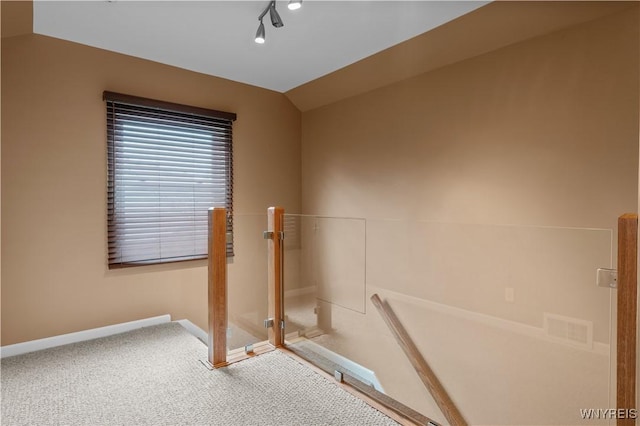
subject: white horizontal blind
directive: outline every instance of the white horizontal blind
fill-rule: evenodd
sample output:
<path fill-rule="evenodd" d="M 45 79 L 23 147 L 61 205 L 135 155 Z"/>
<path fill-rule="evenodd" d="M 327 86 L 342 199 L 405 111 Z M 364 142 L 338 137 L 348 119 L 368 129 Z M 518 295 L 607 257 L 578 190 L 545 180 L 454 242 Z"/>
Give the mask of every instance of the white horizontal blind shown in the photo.
<path fill-rule="evenodd" d="M 208 208 L 213 207 L 226 207 L 230 215 L 232 209 L 232 119 L 234 115 L 219 117 L 181 111 L 175 104 L 161 103 L 171 109 L 154 106 L 156 102 L 142 99 L 136 104 L 137 98 L 105 92 L 107 105 L 108 161 L 108 259 L 109 268 L 207 258 L 207 246 Z M 232 256 L 232 242 L 227 245 L 228 254 Z M 232 231 L 231 214 L 228 221 L 228 232 Z M 188 111 L 197 108 L 183 107 Z"/>

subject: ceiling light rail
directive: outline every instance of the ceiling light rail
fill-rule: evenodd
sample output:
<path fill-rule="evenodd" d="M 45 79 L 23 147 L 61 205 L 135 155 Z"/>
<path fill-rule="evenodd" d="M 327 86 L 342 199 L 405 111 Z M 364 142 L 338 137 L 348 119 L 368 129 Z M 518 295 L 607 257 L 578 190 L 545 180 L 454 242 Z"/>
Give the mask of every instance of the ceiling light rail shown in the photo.
<path fill-rule="evenodd" d="M 259 44 L 264 44 L 266 39 L 265 28 L 263 23 L 263 19 L 266 14 L 269 13 L 271 22 L 275 28 L 279 28 L 285 26 L 281 18 L 276 9 L 276 0 L 271 0 L 267 6 L 262 13 L 258 17 L 259 22 L 259 26 L 256 33 L 255 38 L 255 42 Z M 292 10 L 296 10 L 300 8 L 302 4 L 302 0 L 290 0 L 288 4 L 288 9 Z"/>

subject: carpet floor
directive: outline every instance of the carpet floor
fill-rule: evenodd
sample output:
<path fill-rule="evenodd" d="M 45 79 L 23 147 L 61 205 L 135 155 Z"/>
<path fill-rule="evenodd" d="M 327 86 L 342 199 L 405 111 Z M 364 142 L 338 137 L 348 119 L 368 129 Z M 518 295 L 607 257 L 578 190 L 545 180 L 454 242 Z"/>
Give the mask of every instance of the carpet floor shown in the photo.
<path fill-rule="evenodd" d="M 275 351 L 234 364 L 228 367 L 211 371 L 200 362 L 207 359 L 207 347 L 178 324 L 170 323 L 108 337 L 3 359 L 1 363 L 1 407 L 0 418 L 2 426 L 13 425 L 398 425 L 393 420 L 342 389 L 334 382 L 279 351 Z"/>

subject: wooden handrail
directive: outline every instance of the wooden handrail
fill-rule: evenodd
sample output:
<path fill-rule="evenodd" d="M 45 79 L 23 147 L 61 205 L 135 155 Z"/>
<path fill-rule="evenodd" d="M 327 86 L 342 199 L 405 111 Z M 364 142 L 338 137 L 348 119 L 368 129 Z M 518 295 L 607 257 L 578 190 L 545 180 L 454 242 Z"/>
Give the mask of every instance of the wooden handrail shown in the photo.
<path fill-rule="evenodd" d="M 378 295 L 374 294 L 370 299 L 380 313 L 383 319 L 390 329 L 394 337 L 399 344 L 420 378 L 432 396 L 438 406 L 449 423 L 454 426 L 466 426 L 467 424 L 463 417 L 432 370 L 411 339 L 391 308 L 387 303 L 382 301 Z"/>
<path fill-rule="evenodd" d="M 215 369 L 227 365 L 227 308 L 227 273 L 226 250 L 226 208 L 211 208 L 208 212 L 208 343 L 208 361 Z"/>
<path fill-rule="evenodd" d="M 283 261 L 282 238 L 284 230 L 284 209 L 281 207 L 269 207 L 267 217 L 267 232 L 271 233 L 268 242 L 268 316 L 274 320 L 273 327 L 269 328 L 268 335 L 270 343 L 276 347 L 284 346 L 284 330 L 280 327 L 284 320 L 283 303 Z"/>
<path fill-rule="evenodd" d="M 616 405 L 619 410 L 636 410 L 636 363 L 637 303 L 637 259 L 638 218 L 637 214 L 624 214 L 618 218 L 618 250 L 617 309 L 617 380 Z M 630 416 L 623 415 L 617 419 L 617 426 L 635 425 L 635 419 Z"/>

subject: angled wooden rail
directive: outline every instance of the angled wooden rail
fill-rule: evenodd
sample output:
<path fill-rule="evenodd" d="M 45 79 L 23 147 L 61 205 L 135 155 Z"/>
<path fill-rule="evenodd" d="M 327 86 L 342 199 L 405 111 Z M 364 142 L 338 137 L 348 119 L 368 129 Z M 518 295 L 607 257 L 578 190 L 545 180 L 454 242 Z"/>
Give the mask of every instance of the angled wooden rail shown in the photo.
<path fill-rule="evenodd" d="M 417 348 L 404 328 L 389 305 L 381 300 L 376 293 L 371 298 L 371 300 L 392 332 L 393 336 L 399 344 L 424 384 L 447 420 L 453 426 L 466 426 L 467 424 L 465 420 L 428 364 Z"/>
<path fill-rule="evenodd" d="M 637 326 L 637 270 L 638 218 L 637 214 L 624 214 L 618 218 L 618 258 L 617 267 L 618 271 L 617 290 L 617 378 L 616 401 L 617 409 L 629 412 L 636 409 L 636 376 Z M 635 425 L 635 419 L 630 416 L 622 416 L 617 419 L 617 426 Z"/>

